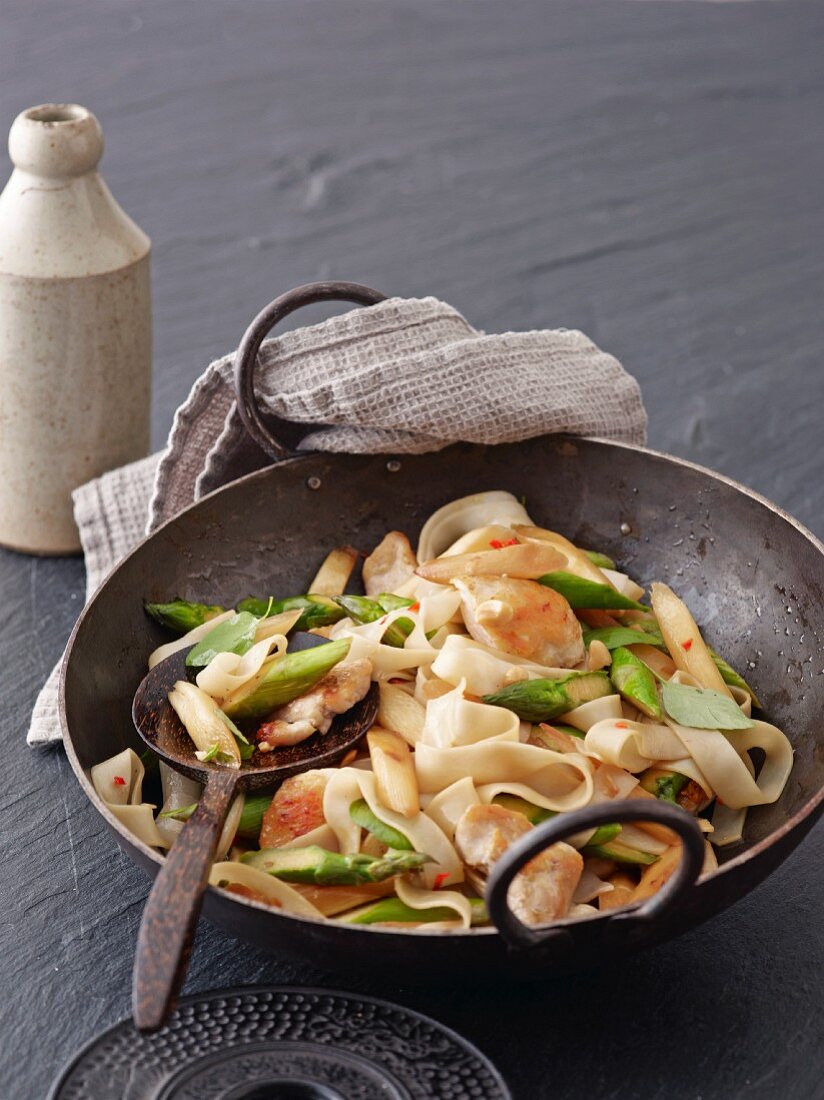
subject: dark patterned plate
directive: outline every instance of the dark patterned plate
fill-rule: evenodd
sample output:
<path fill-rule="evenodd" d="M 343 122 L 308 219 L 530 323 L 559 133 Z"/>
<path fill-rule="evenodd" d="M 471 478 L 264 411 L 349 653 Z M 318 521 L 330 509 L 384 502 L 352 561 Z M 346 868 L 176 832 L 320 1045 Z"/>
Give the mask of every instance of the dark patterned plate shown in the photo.
<path fill-rule="evenodd" d="M 250 987 L 185 997 L 167 1025 L 151 1037 L 139 1034 L 128 1019 L 99 1035 L 73 1058 L 51 1090 L 50 1100 L 442 1100 L 509 1100 L 510 1095 L 498 1072 L 478 1050 L 447 1027 L 414 1011 L 376 999 L 322 990 L 284 987 Z"/>

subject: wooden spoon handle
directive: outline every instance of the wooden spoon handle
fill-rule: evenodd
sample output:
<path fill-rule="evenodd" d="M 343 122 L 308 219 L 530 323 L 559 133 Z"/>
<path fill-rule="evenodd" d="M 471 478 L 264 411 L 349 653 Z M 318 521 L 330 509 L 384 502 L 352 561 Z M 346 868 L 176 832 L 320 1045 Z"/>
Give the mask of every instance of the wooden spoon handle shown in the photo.
<path fill-rule="evenodd" d="M 212 772 L 196 810 L 176 839 L 156 879 L 145 907 L 138 936 L 133 978 L 133 1017 L 136 1027 L 144 1033 L 159 1029 L 173 1008 L 186 973 L 196 926 L 212 862 L 237 782 L 237 772 L 226 770 Z"/>

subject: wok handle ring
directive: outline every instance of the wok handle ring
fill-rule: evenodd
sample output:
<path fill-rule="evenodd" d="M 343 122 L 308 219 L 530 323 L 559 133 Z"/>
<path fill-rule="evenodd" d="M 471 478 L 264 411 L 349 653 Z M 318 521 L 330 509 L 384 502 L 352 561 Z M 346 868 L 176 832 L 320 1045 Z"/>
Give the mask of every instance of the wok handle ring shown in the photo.
<path fill-rule="evenodd" d="M 569 945 L 575 925 L 537 929 L 527 926 L 513 912 L 508 903 L 508 891 L 514 877 L 525 864 L 549 846 L 571 835 L 607 824 L 646 820 L 669 828 L 680 836 L 683 848 L 682 857 L 677 869 L 661 890 L 638 908 L 619 910 L 585 924 L 620 924 L 629 937 L 638 943 L 652 925 L 675 909 L 695 883 L 703 867 L 705 847 L 703 835 L 694 817 L 676 805 L 660 801 L 627 799 L 619 802 L 609 801 L 562 814 L 537 826 L 519 840 L 496 862 L 489 876 L 486 897 L 490 917 L 510 947 L 519 949 L 530 948 L 556 940 L 559 947 Z"/>
<path fill-rule="evenodd" d="M 238 410 L 245 428 L 258 445 L 275 461 L 281 461 L 291 457 L 299 439 L 296 426 L 304 435 L 308 425 L 297 426 L 270 416 L 265 421 L 261 414 L 254 389 L 254 377 L 258 353 L 262 343 L 273 327 L 291 313 L 307 305 L 325 301 L 344 301 L 366 306 L 384 301 L 387 296 L 363 284 L 341 281 L 326 281 L 302 285 L 276 298 L 257 315 L 246 331 L 237 350 L 234 366 L 234 383 Z M 272 430 L 273 423 L 290 446 L 277 437 Z"/>

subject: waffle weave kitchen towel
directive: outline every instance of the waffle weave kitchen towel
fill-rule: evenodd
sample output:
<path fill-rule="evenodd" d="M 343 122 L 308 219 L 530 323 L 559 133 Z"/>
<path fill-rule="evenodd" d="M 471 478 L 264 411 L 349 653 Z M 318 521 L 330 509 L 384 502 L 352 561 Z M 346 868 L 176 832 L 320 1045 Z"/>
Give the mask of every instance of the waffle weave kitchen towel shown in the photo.
<path fill-rule="evenodd" d="M 457 441 L 496 445 L 560 431 L 635 443 L 645 442 L 646 415 L 637 383 L 618 362 L 578 331 L 564 329 L 488 335 L 476 330 L 452 307 L 435 299 L 392 298 L 265 341 L 260 350 L 255 384 L 264 410 L 282 419 L 306 426 L 300 450 L 359 453 L 419 453 L 437 450 Z M 234 399 L 232 354 L 211 363 L 176 414 L 165 451 L 107 474 L 79 488 L 74 494 L 75 511 L 86 561 L 88 599 L 114 565 L 147 533 L 206 493 L 271 462 L 244 430 Z M 57 700 L 59 669 L 55 669 L 35 701 L 28 737 L 32 745 L 61 739 Z"/>

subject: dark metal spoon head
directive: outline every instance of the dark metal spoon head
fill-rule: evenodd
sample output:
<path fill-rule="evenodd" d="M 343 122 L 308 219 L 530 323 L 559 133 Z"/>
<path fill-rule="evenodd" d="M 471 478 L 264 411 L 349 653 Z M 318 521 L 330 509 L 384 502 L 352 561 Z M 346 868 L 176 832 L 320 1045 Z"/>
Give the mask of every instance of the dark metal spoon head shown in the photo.
<path fill-rule="evenodd" d="M 198 760 L 195 755 L 195 747 L 184 726 L 168 701 L 168 695 L 176 681 L 189 679 L 191 670 L 186 667 L 187 650 L 181 650 L 156 665 L 141 681 L 133 700 L 132 713 L 134 724 L 141 738 L 158 756 L 175 769 L 203 783 L 215 772 L 225 773 L 228 769 L 223 765 Z M 317 733 L 297 744 L 262 753 L 256 749 L 252 757 L 236 772 L 238 788 L 248 791 L 273 787 L 292 775 L 314 768 L 335 766 L 364 736 L 375 720 L 378 704 L 377 685 L 373 684 L 368 694 L 348 711 L 336 718 L 326 734 Z M 314 635 L 297 635 L 294 646 L 290 640 L 290 651 L 316 643 Z M 324 639 L 317 638 L 317 643 L 324 644 Z"/>

